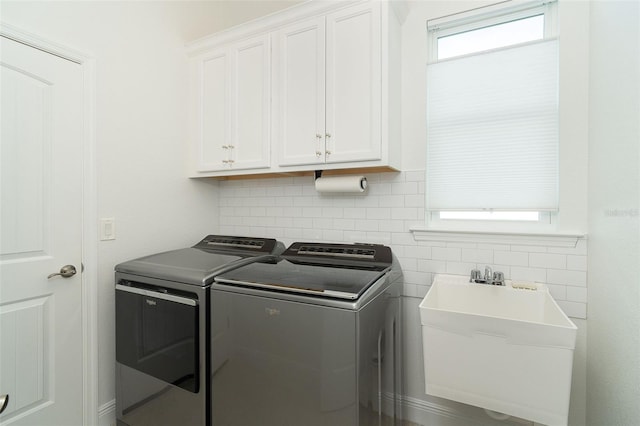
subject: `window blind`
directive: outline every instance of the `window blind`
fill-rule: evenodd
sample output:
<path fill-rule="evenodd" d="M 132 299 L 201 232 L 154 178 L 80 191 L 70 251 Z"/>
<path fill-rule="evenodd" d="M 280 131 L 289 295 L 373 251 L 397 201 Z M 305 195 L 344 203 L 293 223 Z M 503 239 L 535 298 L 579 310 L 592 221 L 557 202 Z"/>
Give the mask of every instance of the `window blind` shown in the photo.
<path fill-rule="evenodd" d="M 433 210 L 555 211 L 558 207 L 558 40 L 548 40 L 439 62 L 427 65 L 427 172 L 426 176 L 427 208 Z"/>

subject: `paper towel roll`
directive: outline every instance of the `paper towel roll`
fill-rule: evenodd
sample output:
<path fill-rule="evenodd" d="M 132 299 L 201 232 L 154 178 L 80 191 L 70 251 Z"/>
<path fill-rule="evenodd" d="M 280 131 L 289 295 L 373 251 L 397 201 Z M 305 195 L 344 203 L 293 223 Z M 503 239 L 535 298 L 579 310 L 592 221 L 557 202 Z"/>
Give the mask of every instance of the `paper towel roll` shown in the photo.
<path fill-rule="evenodd" d="M 329 176 L 327 177 L 320 177 L 315 180 L 315 185 L 316 191 L 321 192 L 348 193 L 353 193 L 362 192 L 366 189 L 367 185 L 366 177 L 362 176 Z"/>

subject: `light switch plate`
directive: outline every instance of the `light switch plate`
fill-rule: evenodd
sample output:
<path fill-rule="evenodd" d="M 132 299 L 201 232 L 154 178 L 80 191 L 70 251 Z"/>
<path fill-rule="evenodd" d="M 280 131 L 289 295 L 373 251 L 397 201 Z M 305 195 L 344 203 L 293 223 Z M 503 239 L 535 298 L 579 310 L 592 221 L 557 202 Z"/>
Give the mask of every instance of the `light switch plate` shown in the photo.
<path fill-rule="evenodd" d="M 100 240 L 102 241 L 115 240 L 115 218 L 100 218 Z"/>

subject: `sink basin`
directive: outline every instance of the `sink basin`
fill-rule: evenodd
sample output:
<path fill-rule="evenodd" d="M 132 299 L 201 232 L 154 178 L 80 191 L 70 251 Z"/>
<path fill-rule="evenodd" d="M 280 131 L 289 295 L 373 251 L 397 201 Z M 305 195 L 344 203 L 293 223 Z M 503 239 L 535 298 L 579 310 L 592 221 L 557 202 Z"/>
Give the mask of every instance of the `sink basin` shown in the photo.
<path fill-rule="evenodd" d="M 577 328 L 559 307 L 544 284 L 506 282 L 505 286 L 470 283 L 468 277 L 449 275 L 436 275 L 430 290 L 419 306 L 423 338 L 426 393 L 549 425 L 567 424 L 573 359 Z"/>

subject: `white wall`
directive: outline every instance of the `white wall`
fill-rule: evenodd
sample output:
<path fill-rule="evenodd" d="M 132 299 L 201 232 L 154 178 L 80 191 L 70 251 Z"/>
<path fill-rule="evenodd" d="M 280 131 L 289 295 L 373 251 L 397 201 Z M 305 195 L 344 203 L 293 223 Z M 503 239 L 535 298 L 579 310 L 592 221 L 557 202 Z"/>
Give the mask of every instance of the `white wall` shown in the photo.
<path fill-rule="evenodd" d="M 98 243 L 98 265 L 85 265 L 98 270 L 99 302 L 99 366 L 98 377 L 99 405 L 109 406 L 115 396 L 114 373 L 114 338 L 113 267 L 119 262 L 149 253 L 191 245 L 208 233 L 216 232 L 218 225 L 217 182 L 187 180 L 185 152 L 187 129 L 187 62 L 183 47 L 186 42 L 232 25 L 289 5 L 289 2 L 177 2 L 58 2 L 1 1 L 1 21 L 51 41 L 92 56 L 96 62 L 96 142 L 98 193 L 98 217 L 115 217 L 117 240 Z"/>
<path fill-rule="evenodd" d="M 589 329 L 587 357 L 588 365 L 588 424 L 595 426 L 607 424 L 616 425 L 640 425 L 640 81 L 640 3 L 636 1 L 596 1 L 592 5 L 591 34 L 589 144 L 589 236 Z"/>

